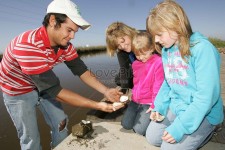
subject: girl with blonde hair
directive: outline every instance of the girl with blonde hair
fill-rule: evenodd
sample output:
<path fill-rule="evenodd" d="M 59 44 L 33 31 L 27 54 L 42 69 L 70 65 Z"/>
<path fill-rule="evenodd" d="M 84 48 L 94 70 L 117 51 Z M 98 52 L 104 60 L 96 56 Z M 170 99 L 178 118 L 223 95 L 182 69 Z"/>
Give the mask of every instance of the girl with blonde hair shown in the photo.
<path fill-rule="evenodd" d="M 135 35 L 131 43 L 132 50 L 136 56 L 137 60 L 134 61 L 132 65 L 133 75 L 133 83 L 134 85 L 132 89 L 132 99 L 127 108 L 122 119 L 121 123 L 124 128 L 129 130 L 132 129 L 138 134 L 145 135 L 148 126 L 150 122 L 149 116 L 151 111 L 154 107 L 154 101 L 164 79 L 164 75 L 161 57 L 157 52 L 153 46 L 151 37 L 149 33 L 145 32 L 140 32 Z"/>
<path fill-rule="evenodd" d="M 223 104 L 221 96 L 220 73 L 220 68 L 221 60 L 218 51 L 209 41 L 205 36 L 198 32 L 193 32 L 187 16 L 181 6 L 172 0 L 167 0 L 160 3 L 154 8 L 151 11 L 147 19 L 147 29 L 153 37 L 155 46 L 155 48 L 162 51 L 162 58 L 165 75 L 165 79 L 161 87 L 155 100 L 155 107 L 150 116 L 152 120 L 146 131 L 146 138 L 149 143 L 156 146 L 161 146 L 161 149 L 171 150 L 178 149 L 197 149 L 203 146 L 211 138 L 214 128 L 223 121 Z M 165 116 L 165 119 L 161 122 L 157 122 L 155 118 L 161 115 Z"/>
<path fill-rule="evenodd" d="M 127 92 L 125 91 L 133 87 L 133 78 L 131 64 L 132 64 L 134 60 L 136 60 L 135 56 L 131 50 L 131 42 L 133 38 L 134 35 L 140 31 L 137 30 L 127 25 L 122 22 L 112 22 L 114 23 L 110 24 L 106 30 L 106 40 L 108 55 L 113 56 L 116 52 L 119 63 L 120 69 L 119 68 L 119 73 L 116 77 L 115 80 L 116 84 L 120 86 L 123 90 L 123 92 Z"/>

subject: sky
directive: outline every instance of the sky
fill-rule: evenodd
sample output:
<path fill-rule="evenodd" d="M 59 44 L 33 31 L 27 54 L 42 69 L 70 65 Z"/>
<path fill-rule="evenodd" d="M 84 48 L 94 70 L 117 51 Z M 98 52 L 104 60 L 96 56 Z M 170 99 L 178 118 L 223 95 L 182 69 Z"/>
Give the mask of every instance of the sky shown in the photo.
<path fill-rule="evenodd" d="M 128 25 L 137 29 L 144 30 L 146 29 L 146 19 L 148 15 L 150 10 L 155 7 L 157 3 L 161 2 L 163 0 L 71 0 L 77 4 L 84 19 L 88 21 L 92 25 L 90 29 L 86 31 L 80 30 L 75 34 L 75 38 L 71 41 L 76 47 L 81 46 L 94 46 L 105 45 L 105 33 L 107 26 L 116 21 L 121 21 Z M 46 13 L 46 9 L 48 5 L 52 0 L 0 0 L 0 53 L 3 53 L 5 48 L 12 39 L 16 36 L 25 31 L 37 28 L 42 26 L 42 22 L 44 17 Z M 188 17 L 192 27 L 193 31 L 198 31 L 208 37 L 218 38 L 224 40 L 225 40 L 225 0 L 176 0 L 184 9 Z"/>

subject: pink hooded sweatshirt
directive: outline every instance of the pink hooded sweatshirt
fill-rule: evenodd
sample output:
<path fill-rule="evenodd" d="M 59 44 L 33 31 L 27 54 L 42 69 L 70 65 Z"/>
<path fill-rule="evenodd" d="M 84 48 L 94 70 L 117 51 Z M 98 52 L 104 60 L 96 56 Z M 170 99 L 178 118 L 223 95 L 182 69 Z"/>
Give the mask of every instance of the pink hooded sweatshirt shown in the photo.
<path fill-rule="evenodd" d="M 132 63 L 133 75 L 133 81 L 134 85 L 132 89 L 132 100 L 137 103 L 140 104 L 149 104 L 151 108 L 154 108 L 154 101 L 157 94 L 164 80 L 164 74 L 162 60 L 160 56 L 156 54 L 153 54 L 148 61 L 144 63 L 140 61 L 136 60 Z"/>

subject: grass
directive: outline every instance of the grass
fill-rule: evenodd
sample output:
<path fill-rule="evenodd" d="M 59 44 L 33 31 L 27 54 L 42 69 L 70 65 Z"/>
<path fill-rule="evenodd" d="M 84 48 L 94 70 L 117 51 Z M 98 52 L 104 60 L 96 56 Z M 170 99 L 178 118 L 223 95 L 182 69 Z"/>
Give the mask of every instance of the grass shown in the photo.
<path fill-rule="evenodd" d="M 221 40 L 221 39 L 209 37 L 210 43 L 211 41 L 213 45 L 218 48 L 224 48 L 225 46 L 225 41 Z"/>
<path fill-rule="evenodd" d="M 224 53 L 225 55 L 225 41 L 221 40 L 221 39 L 209 37 L 209 39 L 215 47 L 217 47 L 219 52 L 222 53 Z"/>

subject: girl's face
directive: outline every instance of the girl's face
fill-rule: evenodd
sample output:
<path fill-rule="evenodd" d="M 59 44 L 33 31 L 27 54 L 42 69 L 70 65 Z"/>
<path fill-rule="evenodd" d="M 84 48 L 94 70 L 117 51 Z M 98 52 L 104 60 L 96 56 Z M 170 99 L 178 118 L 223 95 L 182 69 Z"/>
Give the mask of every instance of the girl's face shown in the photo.
<path fill-rule="evenodd" d="M 121 37 L 117 38 L 118 48 L 120 50 L 122 50 L 129 53 L 131 52 L 131 38 L 130 40 L 129 36 L 123 36 L 125 37 Z"/>
<path fill-rule="evenodd" d="M 141 53 L 138 55 L 136 55 L 136 58 L 140 61 L 144 63 L 147 62 L 152 55 L 153 51 L 151 50 L 147 50 L 149 51 L 146 51 L 142 53 Z"/>
<path fill-rule="evenodd" d="M 155 36 L 155 43 L 159 43 L 162 47 L 169 48 L 175 44 L 175 45 L 178 44 L 178 34 L 176 32 L 172 31 L 161 31 L 163 32 L 158 32 Z"/>

